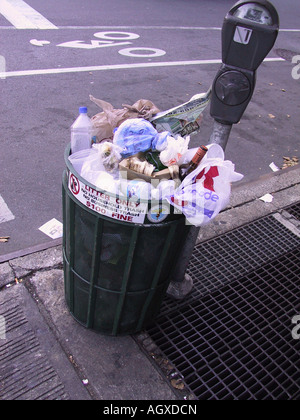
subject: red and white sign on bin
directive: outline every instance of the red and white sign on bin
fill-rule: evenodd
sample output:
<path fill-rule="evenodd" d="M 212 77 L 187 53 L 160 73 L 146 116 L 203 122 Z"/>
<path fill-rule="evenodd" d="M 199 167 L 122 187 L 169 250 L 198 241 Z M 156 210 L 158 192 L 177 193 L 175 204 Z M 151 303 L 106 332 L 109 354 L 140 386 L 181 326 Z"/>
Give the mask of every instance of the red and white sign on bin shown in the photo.
<path fill-rule="evenodd" d="M 104 192 L 101 192 L 84 183 L 77 178 L 73 173 L 69 172 L 69 178 L 68 187 L 70 191 L 76 199 L 89 209 L 104 216 L 126 222 L 139 224 L 144 223 L 146 212 L 147 214 L 148 203 L 142 203 L 138 201 L 128 200 L 128 199 L 110 195 Z"/>

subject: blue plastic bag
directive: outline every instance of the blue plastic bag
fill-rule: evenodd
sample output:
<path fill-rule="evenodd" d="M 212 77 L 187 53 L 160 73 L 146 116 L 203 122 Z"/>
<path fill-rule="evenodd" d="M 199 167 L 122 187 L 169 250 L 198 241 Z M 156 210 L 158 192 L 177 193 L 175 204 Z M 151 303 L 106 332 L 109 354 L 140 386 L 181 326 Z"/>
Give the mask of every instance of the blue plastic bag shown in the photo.
<path fill-rule="evenodd" d="M 139 152 L 143 152 L 148 150 L 161 151 L 167 146 L 167 138 L 171 134 L 166 131 L 159 134 L 157 131 L 149 121 L 138 118 L 125 120 L 117 129 L 114 134 L 113 143 L 122 148 L 121 155 L 124 158 L 137 154 Z"/>

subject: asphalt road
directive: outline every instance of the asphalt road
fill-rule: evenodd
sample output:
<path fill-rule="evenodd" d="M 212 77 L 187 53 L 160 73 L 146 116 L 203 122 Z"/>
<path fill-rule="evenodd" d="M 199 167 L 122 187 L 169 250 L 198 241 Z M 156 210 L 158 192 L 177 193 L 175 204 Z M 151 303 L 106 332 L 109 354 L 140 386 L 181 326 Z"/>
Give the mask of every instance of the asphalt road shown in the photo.
<path fill-rule="evenodd" d="M 69 128 L 77 116 L 78 106 L 87 105 L 90 116 L 102 111 L 88 99 L 90 94 L 111 103 L 117 108 L 142 98 L 151 100 L 162 110 L 181 104 L 197 93 L 204 92 L 209 88 L 219 67 L 214 61 L 221 58 L 221 28 L 224 16 L 234 2 L 230 0 L 151 0 L 105 0 L 65 1 L 27 0 L 26 4 L 40 14 L 27 9 L 21 0 L 11 0 L 14 14 L 5 8 L 0 0 L 0 72 L 5 72 L 0 79 L 1 104 L 0 121 L 1 154 L 0 159 L 0 236 L 10 236 L 8 243 L 0 243 L 0 256 L 52 240 L 38 229 L 53 217 L 62 222 L 61 207 L 61 178 L 65 166 L 63 155 L 70 138 Z M 292 79 L 292 57 L 300 53 L 300 3 L 295 0 L 273 0 L 281 19 L 281 31 L 275 46 L 268 58 L 275 59 L 264 63 L 259 67 L 256 90 L 240 124 L 234 126 L 226 152 L 226 158 L 235 162 L 237 171 L 244 174 L 243 182 L 272 171 L 268 165 L 272 162 L 281 167 L 284 156 L 300 156 L 299 143 L 299 80 Z M 192 146 L 205 142 L 210 136 L 213 121 L 206 109 L 201 132 L 192 138 Z M 33 21 L 40 29 L 32 29 Z M 199 60 L 209 60 L 200 65 Z M 286 60 L 277 61 L 280 56 Z"/>

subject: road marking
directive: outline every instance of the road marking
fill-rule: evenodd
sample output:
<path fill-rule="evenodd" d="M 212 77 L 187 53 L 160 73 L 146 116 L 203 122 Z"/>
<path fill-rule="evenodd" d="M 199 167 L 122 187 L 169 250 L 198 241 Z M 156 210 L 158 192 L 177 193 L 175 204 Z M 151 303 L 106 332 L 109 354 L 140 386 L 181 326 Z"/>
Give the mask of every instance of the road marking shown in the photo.
<path fill-rule="evenodd" d="M 59 29 L 34 9 L 22 0 L 0 0 L 0 13 L 17 29 Z"/>
<path fill-rule="evenodd" d="M 45 40 L 41 40 L 34 39 L 30 40 L 30 42 L 32 45 L 39 46 L 49 45 L 50 43 L 50 41 Z"/>
<path fill-rule="evenodd" d="M 6 61 L 5 57 L 4 57 L 0 55 L 0 74 L 3 73 L 7 72 L 6 71 Z M 5 79 L 5 77 L 0 77 L 0 79 Z"/>
<path fill-rule="evenodd" d="M 134 30 L 132 29 L 153 30 L 151 29 L 160 30 L 185 30 L 206 31 L 220 31 L 223 29 L 220 27 L 183 27 L 161 26 L 130 26 L 132 27 L 124 26 L 115 26 L 111 27 L 107 26 L 59 26 L 55 29 L 68 30 L 82 30 L 117 29 L 127 29 Z M 300 32 L 300 29 L 280 29 L 279 32 Z M 0 26 L 0 30 L 12 30 L 17 29 L 12 26 Z M 3 0 L 0 0 L 0 4 L 1 2 Z"/>
<path fill-rule="evenodd" d="M 119 54 L 126 56 L 133 57 L 147 57 L 149 58 L 162 56 L 166 54 L 164 50 L 152 48 L 142 47 L 138 47 L 134 48 L 129 48 L 123 49 L 119 51 Z"/>
<path fill-rule="evenodd" d="M 217 64 L 221 64 L 222 61 L 219 58 L 214 60 L 203 60 L 185 61 L 163 62 L 138 63 L 128 64 L 106 65 L 98 66 L 80 67 L 62 68 L 42 69 L 30 70 L 18 71 L 0 72 L 0 78 L 16 77 L 27 76 L 44 75 L 59 74 L 67 73 L 90 72 L 96 71 L 117 70 L 121 70 L 143 68 L 166 67 L 179 66 L 202 65 Z M 282 58 L 267 58 L 263 61 L 268 62 L 277 62 L 286 61 Z"/>
<path fill-rule="evenodd" d="M 114 40 L 112 41 L 119 40 L 124 41 L 124 40 L 128 41 L 129 40 L 134 40 L 139 38 L 141 36 L 139 35 L 134 33 L 122 32 L 111 31 L 107 31 L 105 32 L 98 32 L 94 34 L 94 37 L 107 40 Z"/>
<path fill-rule="evenodd" d="M 59 47 L 75 48 L 84 49 L 92 49 L 99 48 L 116 46 L 125 45 L 131 44 L 131 42 L 121 42 L 105 41 L 91 40 L 89 44 L 81 40 L 77 40 L 73 41 L 69 41 L 61 44 L 56 45 Z"/>
<path fill-rule="evenodd" d="M 0 223 L 6 222 L 11 220 L 15 219 L 15 217 L 11 212 L 3 199 L 1 195 L 0 196 Z"/>

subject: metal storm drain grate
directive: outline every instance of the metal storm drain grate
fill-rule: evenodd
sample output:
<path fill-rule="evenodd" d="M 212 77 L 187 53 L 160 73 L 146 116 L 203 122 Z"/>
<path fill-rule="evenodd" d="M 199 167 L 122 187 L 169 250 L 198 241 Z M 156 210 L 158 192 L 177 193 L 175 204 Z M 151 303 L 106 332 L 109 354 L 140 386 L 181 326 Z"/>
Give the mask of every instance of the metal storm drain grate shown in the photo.
<path fill-rule="evenodd" d="M 188 301 L 197 299 L 210 293 L 235 279 L 241 278 L 246 274 L 275 259 L 281 255 L 294 249 L 300 245 L 300 239 L 285 227 L 272 216 L 268 216 L 222 235 L 218 237 L 198 245 L 194 251 L 187 272 L 192 277 L 194 284 L 194 288 L 192 294 L 188 297 Z M 164 302 L 161 313 L 165 313 L 171 311 L 186 304 L 187 300 L 179 303 L 167 298 Z"/>
<path fill-rule="evenodd" d="M 297 219 L 300 220 L 300 203 L 296 203 L 298 204 L 295 204 L 286 208 L 285 209 L 285 210 Z"/>
<path fill-rule="evenodd" d="M 195 283 L 194 292 L 184 301 L 176 304 L 170 301 L 165 304 L 156 323 L 147 329 L 148 334 L 159 349 L 173 365 L 182 377 L 186 387 L 198 400 L 225 399 L 300 399 L 300 342 L 292 337 L 292 318 L 300 312 L 300 239 L 279 223 L 271 215 L 222 236 L 197 246 L 189 268 Z"/>

